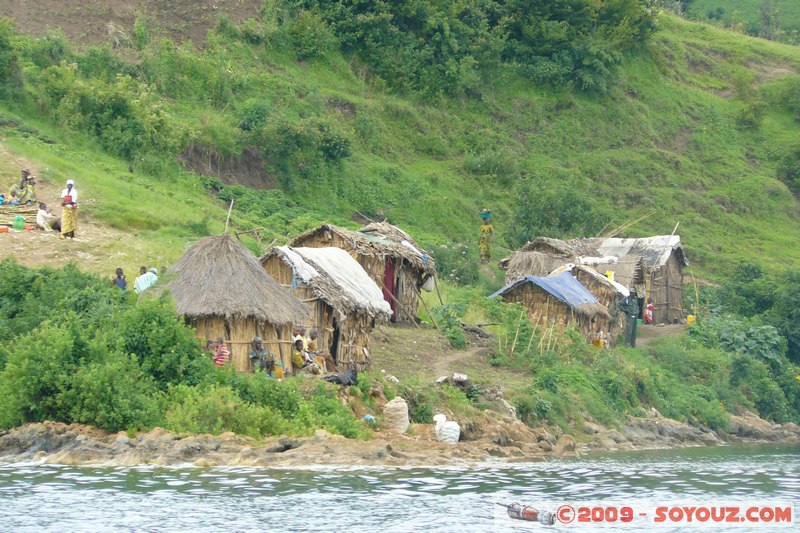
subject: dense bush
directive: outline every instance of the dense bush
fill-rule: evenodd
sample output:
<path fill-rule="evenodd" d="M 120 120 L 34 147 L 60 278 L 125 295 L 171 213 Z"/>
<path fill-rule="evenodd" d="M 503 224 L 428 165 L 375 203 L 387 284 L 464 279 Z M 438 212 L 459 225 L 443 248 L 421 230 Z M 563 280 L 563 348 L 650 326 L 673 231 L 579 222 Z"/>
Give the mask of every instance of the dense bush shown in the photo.
<path fill-rule="evenodd" d="M 642 0 L 615 0 L 608 2 L 589 2 L 582 0 L 525 2 L 521 1 L 501 2 L 493 0 L 465 3 L 439 3 L 420 0 L 399 3 L 385 2 L 370 3 L 333 0 L 314 2 L 303 0 L 286 0 L 285 5 L 299 9 L 292 30 L 300 44 L 312 41 L 311 52 L 317 53 L 316 47 L 328 41 L 316 14 L 329 24 L 344 50 L 354 54 L 372 68 L 376 75 L 398 88 L 430 95 L 455 94 L 479 89 L 480 80 L 487 80 L 502 64 L 518 66 L 536 82 L 542 84 L 561 84 L 573 81 L 579 88 L 592 91 L 605 91 L 624 52 L 643 44 L 655 30 L 655 11 Z M 296 29 L 300 21 L 306 21 Z"/>
<path fill-rule="evenodd" d="M 279 382 L 260 375 L 239 373 L 230 368 L 217 369 L 201 350 L 193 330 L 184 325 L 169 302 L 163 298 L 146 299 L 137 304 L 134 298 L 104 280 L 78 271 L 70 265 L 60 270 L 26 268 L 6 259 L 0 263 L 0 363 L 0 429 L 46 420 L 85 423 L 111 431 L 145 429 L 159 424 L 180 432 L 218 433 L 231 431 L 256 437 L 283 433 L 308 434 L 320 427 L 349 437 L 366 437 L 370 434 L 349 408 L 338 399 L 335 387 L 322 385 L 304 398 L 295 379 Z"/>
<path fill-rule="evenodd" d="M 562 237 L 570 237 L 576 235 L 593 235 L 604 228 L 611 219 L 611 214 L 598 200 L 597 196 L 583 191 L 590 190 L 576 185 L 570 176 L 557 174 L 545 179 L 531 179 L 521 180 L 516 184 L 517 201 L 512 218 L 510 237 L 515 245 L 520 245 L 539 236 Z"/>
<path fill-rule="evenodd" d="M 228 431 L 251 436 L 273 435 L 283 433 L 288 427 L 287 423 L 267 407 L 261 407 L 245 402 L 229 387 L 213 385 L 206 387 L 192 387 L 185 385 L 178 385 L 170 391 L 170 405 L 166 414 L 167 428 L 179 432 L 219 434 Z"/>

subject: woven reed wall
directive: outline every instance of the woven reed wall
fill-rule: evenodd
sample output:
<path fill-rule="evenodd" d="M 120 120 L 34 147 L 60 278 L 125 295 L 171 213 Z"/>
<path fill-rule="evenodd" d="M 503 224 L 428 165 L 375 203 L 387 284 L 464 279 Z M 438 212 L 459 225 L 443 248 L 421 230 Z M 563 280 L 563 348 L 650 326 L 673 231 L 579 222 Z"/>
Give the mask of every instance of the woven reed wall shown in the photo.
<path fill-rule="evenodd" d="M 646 296 L 652 299 L 654 306 L 654 323 L 671 323 L 682 322 L 684 318 L 683 304 L 684 292 L 682 266 L 674 253 L 663 267 L 653 269 L 649 269 L 647 275 L 649 290 Z"/>
<path fill-rule="evenodd" d="M 277 256 L 271 256 L 264 263 L 267 273 L 288 289 L 298 298 L 308 304 L 311 309 L 307 323 L 303 324 L 307 329 L 307 335 L 311 328 L 317 329 L 319 334 L 318 343 L 319 349 L 330 353 L 337 362 L 340 371 L 351 369 L 362 371 L 366 369 L 370 362 L 369 357 L 370 336 L 373 321 L 367 312 L 352 312 L 347 315 L 345 320 L 338 322 L 340 332 L 337 350 L 333 354 L 332 347 L 334 332 L 334 317 L 338 314 L 335 309 L 324 301 L 316 297 L 311 289 L 304 283 L 292 289 L 293 270 Z"/>
<path fill-rule="evenodd" d="M 559 326 L 563 329 L 568 326 L 573 327 L 582 334 L 585 339 L 590 342 L 597 338 L 606 338 L 608 329 L 608 322 L 605 318 L 598 316 L 594 321 L 573 312 L 568 305 L 554 297 L 533 283 L 524 283 L 502 295 L 505 301 L 522 303 L 526 308 L 532 321 L 543 327 L 549 327 L 553 325 Z"/>
<path fill-rule="evenodd" d="M 395 322 L 408 322 L 415 321 L 419 304 L 419 299 L 417 288 L 421 285 L 422 274 L 410 264 L 399 258 L 399 263 L 395 271 L 395 297 L 400 304 L 387 300 L 390 304 L 397 309 L 396 314 L 391 320 Z M 341 238 L 338 234 L 332 233 L 330 239 L 323 233 L 303 241 L 302 247 L 336 247 L 345 250 L 359 263 L 369 276 L 380 288 L 384 288 L 385 260 L 384 256 L 363 254 L 352 248 L 348 240 Z M 268 271 L 272 276 L 272 271 Z"/>

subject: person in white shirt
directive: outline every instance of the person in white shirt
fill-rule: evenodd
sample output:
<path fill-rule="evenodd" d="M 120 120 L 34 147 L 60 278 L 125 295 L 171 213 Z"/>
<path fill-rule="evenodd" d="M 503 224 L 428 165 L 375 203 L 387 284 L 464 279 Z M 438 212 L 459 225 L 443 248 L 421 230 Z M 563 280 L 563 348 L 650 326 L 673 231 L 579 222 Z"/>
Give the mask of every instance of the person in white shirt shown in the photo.
<path fill-rule="evenodd" d="M 146 267 L 142 266 L 140 269 L 140 275 L 136 279 L 134 285 L 134 292 L 138 294 L 155 284 L 158 280 L 156 268 L 152 268 L 149 272 Z"/>
<path fill-rule="evenodd" d="M 39 209 L 36 216 L 36 225 L 45 231 L 60 230 L 60 220 L 52 212 L 48 211 L 45 203 L 39 203 Z"/>
<path fill-rule="evenodd" d="M 74 238 L 77 227 L 77 209 L 78 193 L 74 186 L 74 181 L 70 179 L 66 183 L 67 187 L 63 190 L 61 195 L 62 203 L 61 232 L 61 238 L 66 240 L 66 237 Z"/>

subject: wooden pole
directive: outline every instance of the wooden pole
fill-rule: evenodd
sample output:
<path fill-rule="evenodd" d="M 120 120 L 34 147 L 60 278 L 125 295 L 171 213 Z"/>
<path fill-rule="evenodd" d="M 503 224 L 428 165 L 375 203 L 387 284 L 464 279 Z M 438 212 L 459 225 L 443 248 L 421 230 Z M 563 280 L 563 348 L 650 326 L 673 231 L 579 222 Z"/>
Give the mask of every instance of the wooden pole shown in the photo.
<path fill-rule="evenodd" d="M 522 315 L 523 315 L 525 311 L 524 308 L 521 312 L 519 317 L 517 321 L 517 327 L 515 335 L 510 352 L 511 356 L 512 354 L 513 356 L 516 345 L 518 338 L 519 333 L 521 326 L 521 321 Z"/>
<path fill-rule="evenodd" d="M 226 234 L 228 231 L 229 222 L 231 214 L 235 199 L 231 199 L 231 201 L 227 215 L 225 226 L 224 234 Z"/>
<path fill-rule="evenodd" d="M 422 296 L 420 291 L 415 288 L 412 283 L 411 287 L 412 286 L 413 287 L 419 298 L 425 308 L 427 313 L 428 313 L 429 317 L 436 328 L 441 334 L 442 332 L 435 320 L 428 307 Z"/>
<path fill-rule="evenodd" d="M 444 305 L 442 297 L 438 287 L 437 277 L 434 274 L 434 285 L 439 301 L 440 301 L 440 305 Z"/>
<path fill-rule="evenodd" d="M 382 287 L 390 297 L 398 306 L 398 308 L 402 305 L 388 289 L 383 282 L 384 281 L 381 281 L 381 285 Z M 412 318 L 412 323 L 418 328 L 420 328 L 419 324 Z"/>

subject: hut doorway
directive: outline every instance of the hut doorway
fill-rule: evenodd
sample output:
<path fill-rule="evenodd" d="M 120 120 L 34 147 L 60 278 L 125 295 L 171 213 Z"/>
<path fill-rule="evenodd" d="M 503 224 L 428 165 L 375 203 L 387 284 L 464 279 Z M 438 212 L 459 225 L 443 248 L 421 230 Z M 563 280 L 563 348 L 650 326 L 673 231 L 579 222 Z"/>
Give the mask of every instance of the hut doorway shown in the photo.
<path fill-rule="evenodd" d="M 390 305 L 392 312 L 392 321 L 396 321 L 396 309 L 395 264 L 394 258 L 386 256 L 385 261 L 385 267 L 383 283 L 383 288 L 384 298 Z"/>

